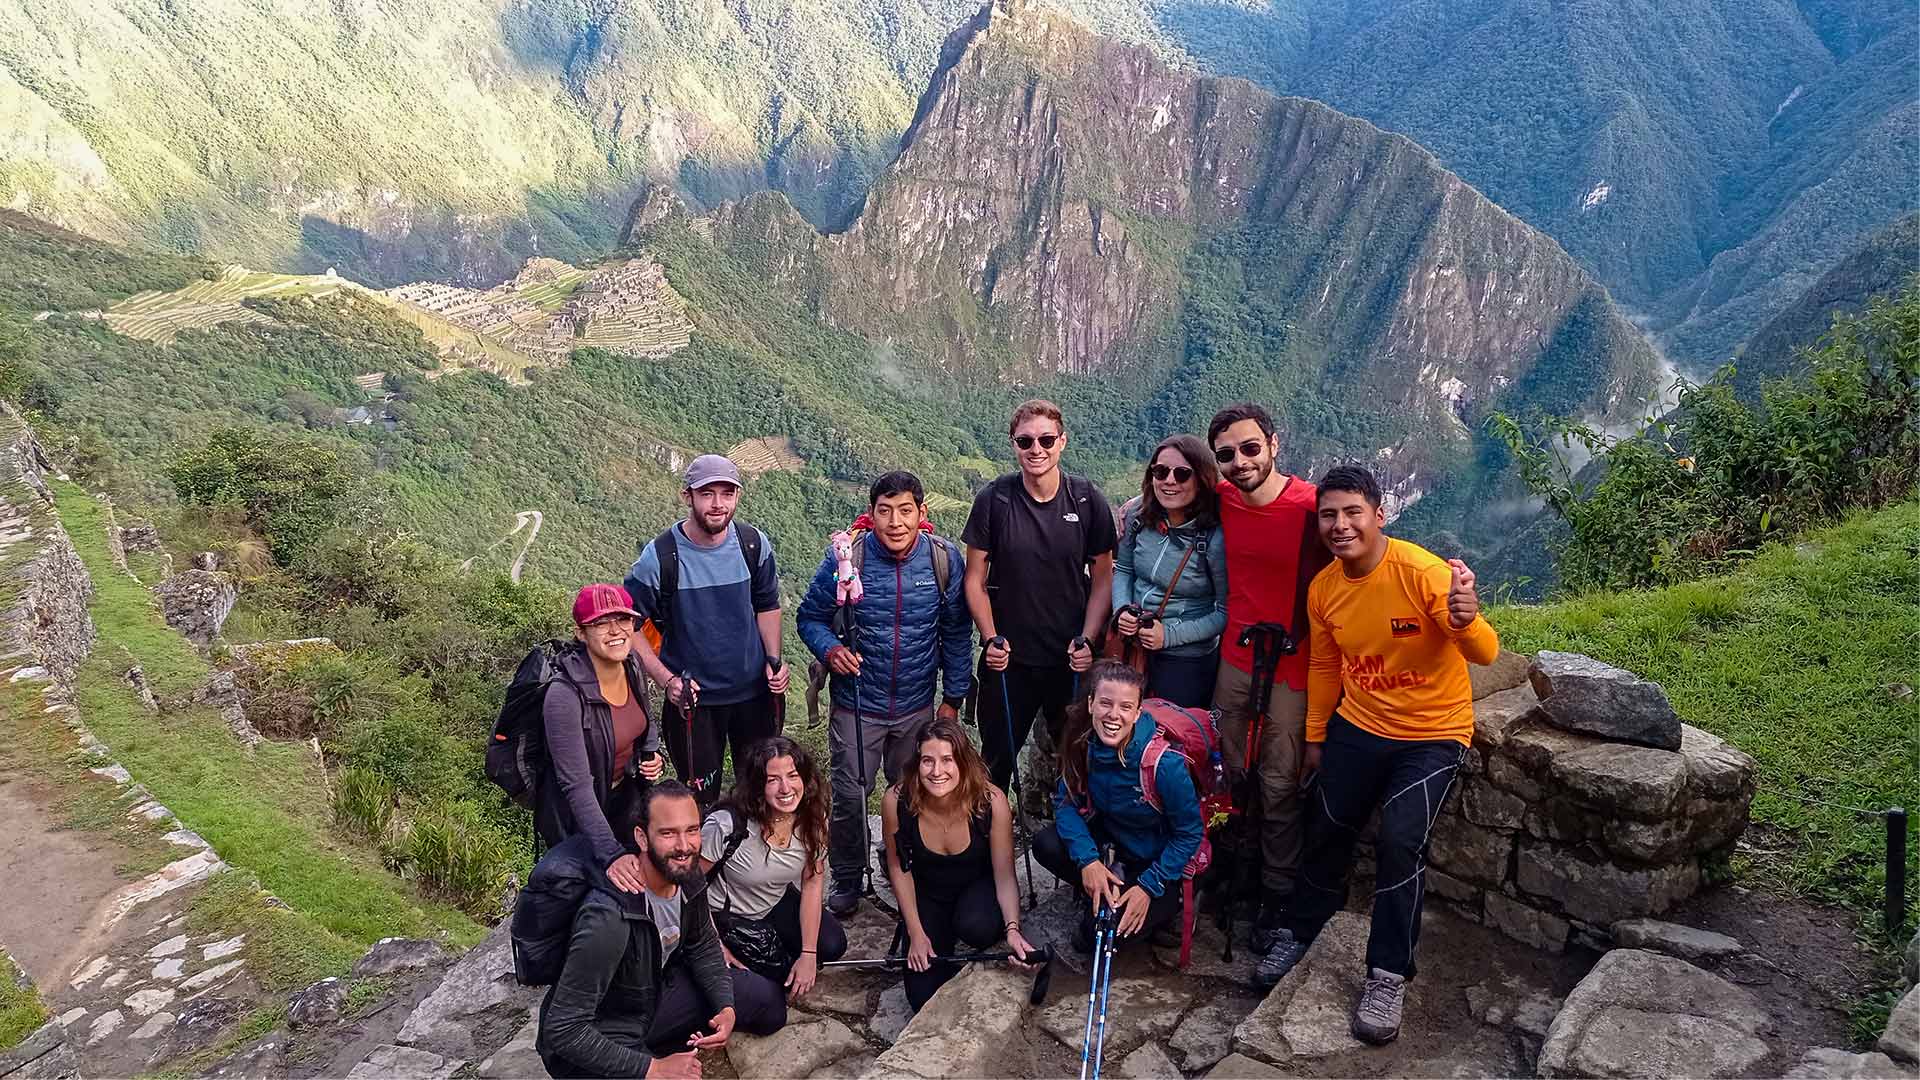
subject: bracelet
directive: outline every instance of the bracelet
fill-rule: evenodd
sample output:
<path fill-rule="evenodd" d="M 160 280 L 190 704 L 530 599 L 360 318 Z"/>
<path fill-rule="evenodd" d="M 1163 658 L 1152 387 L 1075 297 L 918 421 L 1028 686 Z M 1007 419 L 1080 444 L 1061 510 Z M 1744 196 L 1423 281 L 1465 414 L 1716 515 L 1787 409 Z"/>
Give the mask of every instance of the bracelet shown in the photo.
<path fill-rule="evenodd" d="M 1013 932 L 1020 930 L 1020 924 L 1016 921 L 1011 921 L 1005 924 L 1006 931 Z"/>
<path fill-rule="evenodd" d="M 803 949 L 800 951 L 802 955 L 817 954 L 817 949 Z"/>

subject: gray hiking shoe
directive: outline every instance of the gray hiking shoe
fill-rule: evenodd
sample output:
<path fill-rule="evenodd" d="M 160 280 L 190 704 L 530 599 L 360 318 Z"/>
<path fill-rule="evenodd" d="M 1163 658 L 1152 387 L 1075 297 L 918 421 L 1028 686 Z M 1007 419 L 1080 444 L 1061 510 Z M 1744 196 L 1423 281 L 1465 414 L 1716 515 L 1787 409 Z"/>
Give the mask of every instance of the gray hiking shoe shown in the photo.
<path fill-rule="evenodd" d="M 1269 990 L 1279 983 L 1294 967 L 1306 953 L 1309 943 L 1298 941 L 1290 931 L 1283 928 L 1275 928 L 1269 948 L 1261 955 L 1253 974 L 1253 983 L 1258 989 Z"/>
<path fill-rule="evenodd" d="M 1350 1026 L 1351 1032 L 1356 1038 L 1373 1045 L 1383 1045 L 1394 1040 L 1400 1032 L 1406 987 L 1405 977 L 1373 967 L 1370 971 Z"/>

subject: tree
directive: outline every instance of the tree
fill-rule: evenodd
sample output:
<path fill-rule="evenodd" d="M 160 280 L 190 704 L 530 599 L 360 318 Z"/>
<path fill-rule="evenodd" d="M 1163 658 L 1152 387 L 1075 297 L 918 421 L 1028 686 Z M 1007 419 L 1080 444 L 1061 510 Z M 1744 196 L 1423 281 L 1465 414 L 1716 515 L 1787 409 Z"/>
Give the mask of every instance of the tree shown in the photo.
<path fill-rule="evenodd" d="M 358 478 L 333 447 L 321 443 L 267 434 L 250 428 L 224 427 L 214 431 L 204 446 L 183 453 L 168 467 L 168 476 L 181 498 L 198 505 L 238 508 L 245 513 L 248 524 L 267 539 L 276 561 L 287 566 L 307 550 L 341 517 Z"/>

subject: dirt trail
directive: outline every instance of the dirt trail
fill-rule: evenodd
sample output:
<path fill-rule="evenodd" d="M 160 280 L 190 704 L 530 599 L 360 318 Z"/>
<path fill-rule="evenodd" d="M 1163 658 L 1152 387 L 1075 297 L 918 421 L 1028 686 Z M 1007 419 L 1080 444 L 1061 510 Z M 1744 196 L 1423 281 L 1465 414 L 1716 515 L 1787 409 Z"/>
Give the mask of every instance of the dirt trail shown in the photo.
<path fill-rule="evenodd" d="M 0 776 L 0 820 L 8 823 L 0 840 L 0 943 L 36 984 L 50 991 L 63 985 L 84 952 L 98 944 L 93 941 L 100 905 L 130 882 L 114 870 L 119 853 L 112 842 L 67 828 L 27 779 Z"/>

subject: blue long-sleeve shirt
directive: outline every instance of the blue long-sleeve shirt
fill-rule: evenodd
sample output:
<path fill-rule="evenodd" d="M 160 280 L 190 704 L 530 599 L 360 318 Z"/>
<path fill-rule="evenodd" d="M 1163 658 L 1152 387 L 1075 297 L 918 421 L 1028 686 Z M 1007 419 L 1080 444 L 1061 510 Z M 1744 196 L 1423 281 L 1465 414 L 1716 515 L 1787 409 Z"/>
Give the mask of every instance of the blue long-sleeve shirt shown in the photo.
<path fill-rule="evenodd" d="M 954 544 L 931 534 L 916 533 L 914 547 L 897 560 L 875 534 L 869 533 L 860 542 L 865 545 L 860 570 L 864 596 L 855 607 L 856 642 L 845 642 L 863 657 L 861 677 L 832 675 L 831 692 L 836 708 L 852 708 L 856 691 L 862 715 L 881 722 L 910 716 L 934 705 L 936 688 L 948 699 L 963 699 L 972 682 L 972 624 L 963 595 L 964 559 Z M 842 644 L 832 626 L 837 609 L 836 562 L 829 548 L 796 613 L 796 630 L 810 651 L 823 661 L 834 646 Z M 945 546 L 949 570 L 946 592 L 942 596 L 933 564 L 934 545 Z"/>
<path fill-rule="evenodd" d="M 1163 758 L 1155 773 L 1155 786 L 1162 809 L 1156 811 L 1140 792 L 1140 761 L 1157 727 L 1150 714 L 1142 713 L 1122 754 L 1089 737 L 1088 794 L 1092 808 L 1092 821 L 1082 814 L 1080 802 L 1069 793 L 1064 779 L 1058 782 L 1055 795 L 1056 828 L 1075 864 L 1083 867 L 1099 859 L 1097 836 L 1114 843 L 1123 860 L 1152 863 L 1136 881 L 1150 896 L 1160 897 L 1168 883 L 1178 882 L 1205 835 L 1198 795 L 1188 768 L 1173 756 Z"/>

